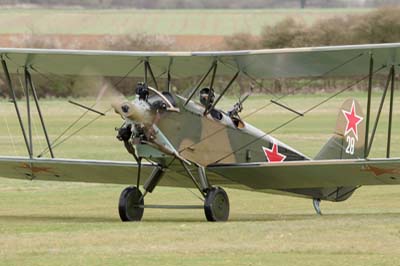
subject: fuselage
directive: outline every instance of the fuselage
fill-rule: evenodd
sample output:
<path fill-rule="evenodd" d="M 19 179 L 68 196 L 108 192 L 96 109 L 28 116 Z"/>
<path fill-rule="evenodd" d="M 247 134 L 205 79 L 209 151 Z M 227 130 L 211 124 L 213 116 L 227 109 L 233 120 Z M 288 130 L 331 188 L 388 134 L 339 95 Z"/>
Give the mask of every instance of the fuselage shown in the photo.
<path fill-rule="evenodd" d="M 176 157 L 183 160 L 202 166 L 207 166 L 215 164 L 233 164 L 240 163 L 296 161 L 308 159 L 305 155 L 240 119 L 239 115 L 212 108 L 206 112 L 204 106 L 181 96 L 175 96 L 169 93 L 161 93 L 154 91 L 156 95 L 146 98 L 137 97 L 131 102 L 122 101 L 112 106 L 125 118 L 126 124 L 130 126 L 131 136 L 131 142 L 134 146 L 138 157 L 150 159 L 165 167 Z"/>
<path fill-rule="evenodd" d="M 220 110 L 213 110 L 204 116 L 204 107 L 192 101 L 185 105 L 186 99 L 180 96 L 176 96 L 176 104 L 181 112 L 165 112 L 161 117 L 157 125 L 182 157 L 190 161 L 192 161 L 204 166 L 221 163 L 227 164 L 232 163 L 261 162 L 277 160 L 281 158 L 271 156 L 268 158 L 266 150 L 270 150 L 272 155 L 274 145 L 276 145 L 276 153 L 282 154 L 282 161 L 297 160 L 303 160 L 308 158 L 299 152 L 255 127 L 249 124 L 237 117 L 231 117 L 226 113 Z"/>

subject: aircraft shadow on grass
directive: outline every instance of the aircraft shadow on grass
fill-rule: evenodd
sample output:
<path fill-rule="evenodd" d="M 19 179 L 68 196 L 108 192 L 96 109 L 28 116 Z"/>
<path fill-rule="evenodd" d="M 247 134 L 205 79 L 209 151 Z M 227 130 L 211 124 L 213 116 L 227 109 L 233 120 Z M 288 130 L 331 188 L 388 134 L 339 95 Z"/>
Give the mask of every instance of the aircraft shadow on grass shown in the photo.
<path fill-rule="evenodd" d="M 267 222 L 282 221 L 292 221 L 311 220 L 327 218 L 341 218 L 339 217 L 348 218 L 369 218 L 386 216 L 387 217 L 400 217 L 400 212 L 386 212 L 382 213 L 356 213 L 352 214 L 346 213 L 325 214 L 320 216 L 313 214 L 287 214 L 283 215 L 261 214 L 249 214 L 230 218 L 230 222 L 258 222 L 263 221 Z M 92 216 L 80 216 L 72 217 L 74 216 L 44 215 L 35 215 L 27 217 L 26 215 L 0 215 L 0 222 L 26 222 L 27 220 L 33 222 L 51 222 L 74 223 L 119 223 L 119 219 L 110 217 Z M 202 219 L 197 217 L 189 218 L 187 217 L 183 218 L 169 218 L 169 219 L 158 217 L 148 217 L 142 221 L 145 222 L 156 222 L 161 223 L 176 222 L 195 223 L 205 221 Z"/>

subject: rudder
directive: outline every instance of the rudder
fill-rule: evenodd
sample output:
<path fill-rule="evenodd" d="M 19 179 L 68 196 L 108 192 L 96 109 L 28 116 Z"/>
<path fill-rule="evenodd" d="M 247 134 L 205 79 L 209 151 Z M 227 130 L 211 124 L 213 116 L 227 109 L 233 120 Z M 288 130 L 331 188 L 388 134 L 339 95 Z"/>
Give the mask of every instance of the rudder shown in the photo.
<path fill-rule="evenodd" d="M 343 104 L 339 111 L 336 125 L 334 133 L 315 158 L 315 160 L 344 159 L 356 159 L 364 157 L 365 141 L 365 125 L 364 116 L 360 104 L 354 99 L 348 99 Z"/>

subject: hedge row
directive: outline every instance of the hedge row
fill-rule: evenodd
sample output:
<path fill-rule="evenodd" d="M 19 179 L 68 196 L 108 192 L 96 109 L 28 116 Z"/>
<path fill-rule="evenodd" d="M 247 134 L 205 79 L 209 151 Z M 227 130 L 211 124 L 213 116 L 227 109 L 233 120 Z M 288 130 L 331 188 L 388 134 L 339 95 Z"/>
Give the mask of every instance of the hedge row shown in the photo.
<path fill-rule="evenodd" d="M 400 42 L 400 8 L 386 8 L 376 10 L 364 15 L 357 15 L 343 16 L 321 20 L 311 25 L 307 25 L 303 22 L 289 17 L 274 26 L 265 26 L 260 36 L 253 36 L 246 33 L 239 33 L 226 38 L 226 46 L 219 49 L 246 49 L 269 48 L 298 47 L 329 45 Z M 174 43 L 167 37 L 140 34 L 129 36 L 111 36 L 101 41 L 98 48 L 114 50 L 174 50 Z M 50 79 L 36 75 L 35 80 L 38 84 L 38 92 L 40 96 L 51 96 L 62 97 L 71 96 L 75 97 L 91 95 L 73 77 L 55 78 Z M 264 81 L 264 86 L 257 91 L 271 91 L 285 93 L 290 92 L 292 88 L 303 88 L 309 92 L 321 90 L 330 90 L 345 86 L 350 81 L 346 80 L 313 82 L 306 80 L 278 80 Z M 79 42 L 71 43 L 69 47 L 49 36 L 37 36 L 32 34 L 17 40 L 20 47 L 53 48 L 63 48 L 87 49 L 88 44 Z M 118 85 L 118 89 L 125 94 L 132 94 L 135 81 L 131 80 L 126 80 Z M 179 88 L 187 88 L 195 81 L 191 80 L 175 80 Z M 0 90 L 0 96 L 7 96 L 7 90 Z M 0 86 L 4 87 L 4 78 L 0 78 Z M 232 91 L 243 91 L 237 85 Z M 22 96 L 22 88 L 18 88 L 18 95 Z M 15 84 L 19 84 L 18 77 L 15 77 Z"/>
<path fill-rule="evenodd" d="M 225 38 L 226 48 L 235 50 L 239 49 L 270 48 L 303 47 L 333 45 L 380 43 L 400 42 L 400 8 L 387 8 L 378 9 L 362 15 L 355 15 L 339 16 L 331 18 L 319 20 L 311 25 L 307 25 L 302 21 L 291 18 L 287 18 L 273 26 L 265 26 L 262 31 L 259 37 L 255 38 L 247 33 L 241 33 Z"/>

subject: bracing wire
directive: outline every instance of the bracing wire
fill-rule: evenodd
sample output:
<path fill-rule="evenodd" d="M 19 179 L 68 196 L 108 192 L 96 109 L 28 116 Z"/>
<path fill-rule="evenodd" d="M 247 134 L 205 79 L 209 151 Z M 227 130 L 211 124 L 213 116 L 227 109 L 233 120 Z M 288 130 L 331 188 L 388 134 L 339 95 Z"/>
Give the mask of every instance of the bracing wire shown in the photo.
<path fill-rule="evenodd" d="M 89 122 L 60 141 L 59 140 L 68 132 L 80 121 L 84 118 L 89 111 L 87 110 L 86 110 L 73 122 L 58 135 L 53 141 L 51 145 L 52 148 L 54 148 L 65 142 L 67 140 L 94 122 L 99 118 L 101 117 L 101 116 L 93 118 L 93 119 L 89 121 Z M 143 61 L 141 60 L 135 65 L 122 77 L 116 82 L 113 84 L 113 88 L 117 86 L 133 72 Z M 37 69 L 32 67 L 33 70 L 44 77 L 53 82 L 47 75 L 41 72 Z M 47 147 L 37 156 L 40 157 L 42 156 L 49 151 L 49 147 Z M 89 107 L 93 108 L 98 103 L 96 102 Z M 105 113 L 109 112 L 112 108 L 109 108 Z"/>
<path fill-rule="evenodd" d="M 343 62 L 323 73 L 319 76 L 316 78 L 322 78 L 331 73 L 351 62 L 359 58 L 365 54 L 361 53 Z M 223 127 L 219 129 L 218 129 L 202 138 L 197 142 L 187 147 L 186 147 L 179 152 L 181 152 L 196 145 L 209 138 L 226 129 L 227 128 Z M 245 115 L 241 118 L 247 118 L 264 109 L 268 107 L 273 104 L 271 100 L 268 103 Z M 273 100 L 277 101 L 281 100 L 286 97 L 294 93 L 296 90 L 294 87 L 289 93 L 276 98 Z M 263 86 L 261 83 L 247 73 L 243 72 L 246 76 L 256 83 L 261 87 Z M 309 82 L 304 85 L 304 87 L 305 87 L 311 84 L 314 80 L 310 80 Z M 275 97 L 276 96 L 269 91 L 268 92 Z"/>
<path fill-rule="evenodd" d="M 54 144 L 54 141 L 52 146 L 51 144 L 51 147 L 54 148 L 60 145 L 65 142 L 72 137 L 78 133 L 82 130 L 86 128 L 90 125 L 96 121 L 100 118 L 102 117 L 102 115 L 98 115 L 88 122 L 74 131 L 69 135 L 67 136 L 63 139 Z M 112 108 L 107 109 L 104 113 L 108 113 Z"/>
<path fill-rule="evenodd" d="M 3 119 L 6 125 L 9 137 L 10 137 L 11 141 L 15 156 L 19 155 L 17 153 L 17 152 L 14 139 L 13 136 L 13 134 L 11 134 L 11 131 L 9 127 L 8 121 L 6 117 L 7 116 L 3 116 Z"/>
<path fill-rule="evenodd" d="M 218 162 L 243 149 L 247 147 L 257 141 L 285 126 L 303 116 L 296 116 L 276 127 L 264 134 L 259 137 L 256 138 L 226 155 L 215 161 L 214 163 L 218 163 Z M 317 108 L 321 105 L 325 103 L 335 97 L 351 88 L 369 77 L 369 75 L 366 75 L 338 92 L 328 97 L 322 101 L 317 104 L 312 106 L 302 113 L 303 115 L 308 113 Z M 375 74 L 388 66 L 384 65 L 379 68 L 372 73 Z"/>

